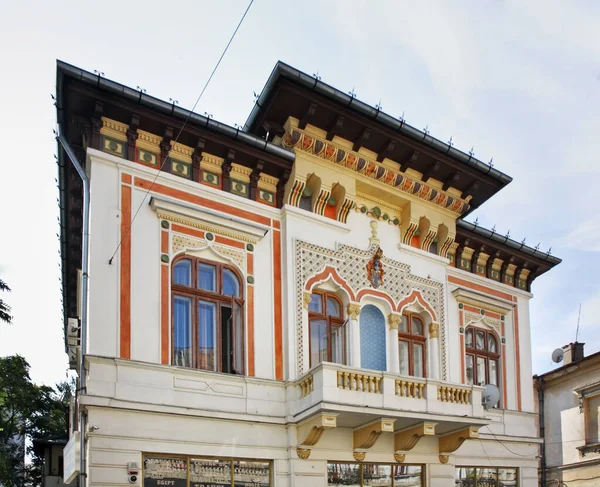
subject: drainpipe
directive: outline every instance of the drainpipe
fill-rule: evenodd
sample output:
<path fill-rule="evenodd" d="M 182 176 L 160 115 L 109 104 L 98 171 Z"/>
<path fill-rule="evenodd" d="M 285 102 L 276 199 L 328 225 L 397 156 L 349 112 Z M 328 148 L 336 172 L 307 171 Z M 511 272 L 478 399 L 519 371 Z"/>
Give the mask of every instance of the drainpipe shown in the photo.
<path fill-rule="evenodd" d="M 543 376 L 536 377 L 537 381 L 538 399 L 539 421 L 540 429 L 540 436 L 542 440 L 541 449 L 540 474 L 541 486 L 546 487 L 546 453 L 545 430 L 544 400 Z"/>
<path fill-rule="evenodd" d="M 87 339 L 88 303 L 88 263 L 89 241 L 90 197 L 90 185 L 89 178 L 63 134 L 59 125 L 59 132 L 57 139 L 62 146 L 66 153 L 82 180 L 83 186 L 83 213 L 82 246 L 82 275 L 81 298 L 81 315 L 80 350 L 79 377 L 79 392 L 78 397 L 86 393 L 86 382 L 85 359 Z M 78 421 L 80 433 L 80 460 L 79 487 L 85 487 L 86 483 L 86 465 L 85 442 L 84 416 L 82 407 L 79 402 L 78 407 Z"/>

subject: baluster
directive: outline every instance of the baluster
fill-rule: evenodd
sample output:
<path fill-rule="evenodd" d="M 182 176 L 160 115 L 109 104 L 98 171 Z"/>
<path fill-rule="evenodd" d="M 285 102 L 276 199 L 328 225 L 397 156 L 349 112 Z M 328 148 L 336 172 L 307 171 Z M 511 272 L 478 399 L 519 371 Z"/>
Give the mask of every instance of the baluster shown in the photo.
<path fill-rule="evenodd" d="M 343 389 L 343 373 L 340 371 L 338 371 L 337 374 L 337 383 L 338 387 L 342 387 Z"/>
<path fill-rule="evenodd" d="M 381 393 L 380 384 L 381 379 L 382 378 L 378 377 L 376 379 L 376 391 L 377 393 Z"/>

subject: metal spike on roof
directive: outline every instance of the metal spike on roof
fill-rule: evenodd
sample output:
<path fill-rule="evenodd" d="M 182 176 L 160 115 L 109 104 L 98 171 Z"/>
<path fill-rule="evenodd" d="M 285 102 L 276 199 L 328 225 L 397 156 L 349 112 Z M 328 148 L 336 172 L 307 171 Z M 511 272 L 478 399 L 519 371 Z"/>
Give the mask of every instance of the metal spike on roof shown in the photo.
<path fill-rule="evenodd" d="M 449 142 L 447 142 L 450 147 L 453 147 L 454 143 L 453 142 L 453 136 L 450 136 L 450 139 L 447 141 Z"/>
<path fill-rule="evenodd" d="M 348 93 L 353 99 L 356 98 L 356 95 L 354 86 L 353 86 L 351 91 L 348 92 Z"/>

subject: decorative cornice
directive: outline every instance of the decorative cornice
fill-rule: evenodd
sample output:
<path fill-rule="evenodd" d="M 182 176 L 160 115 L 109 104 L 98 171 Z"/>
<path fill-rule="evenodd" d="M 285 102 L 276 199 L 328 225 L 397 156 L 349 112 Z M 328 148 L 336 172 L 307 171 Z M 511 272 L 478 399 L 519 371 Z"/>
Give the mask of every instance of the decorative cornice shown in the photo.
<path fill-rule="evenodd" d="M 177 142 L 171 141 L 171 154 L 172 158 L 176 159 L 180 159 L 191 164 L 192 160 L 192 156 L 194 152 L 193 148 L 186 146 Z"/>
<path fill-rule="evenodd" d="M 126 134 L 129 127 L 125 124 L 116 121 L 105 117 L 101 117 L 102 124 L 102 128 L 100 129 L 100 133 L 121 141 L 127 141 L 127 137 Z"/>
<path fill-rule="evenodd" d="M 449 193 L 412 178 L 405 173 L 391 169 L 378 162 L 369 159 L 360 154 L 338 146 L 333 143 L 308 134 L 297 128 L 290 127 L 282 139 L 283 147 L 293 150 L 298 150 L 311 154 L 365 176 L 407 194 L 412 195 L 448 210 L 458 215 L 464 214 L 470 207 L 466 200 L 452 196 Z"/>

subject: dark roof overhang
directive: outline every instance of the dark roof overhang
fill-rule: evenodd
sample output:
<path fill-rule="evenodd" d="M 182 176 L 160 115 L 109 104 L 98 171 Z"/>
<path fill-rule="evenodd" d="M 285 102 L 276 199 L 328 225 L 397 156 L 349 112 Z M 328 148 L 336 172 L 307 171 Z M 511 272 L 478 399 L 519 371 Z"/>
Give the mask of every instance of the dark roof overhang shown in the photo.
<path fill-rule="evenodd" d="M 453 187 L 461 191 L 464 197 L 472 195 L 471 212 L 513 180 L 512 178 L 469 154 L 462 152 L 401 120 L 391 116 L 337 89 L 282 62 L 278 61 L 245 124 L 245 131 L 263 136 L 269 131 L 271 137 L 276 133 L 282 132 L 284 123 L 290 115 L 300 120 L 300 129 L 308 123 L 327 131 L 327 138 L 331 140 L 336 135 L 353 142 L 355 150 L 364 147 L 378 154 L 378 160 L 388 158 L 398 163 L 401 169 L 412 168 L 429 177 L 442 181 L 444 188 Z"/>

